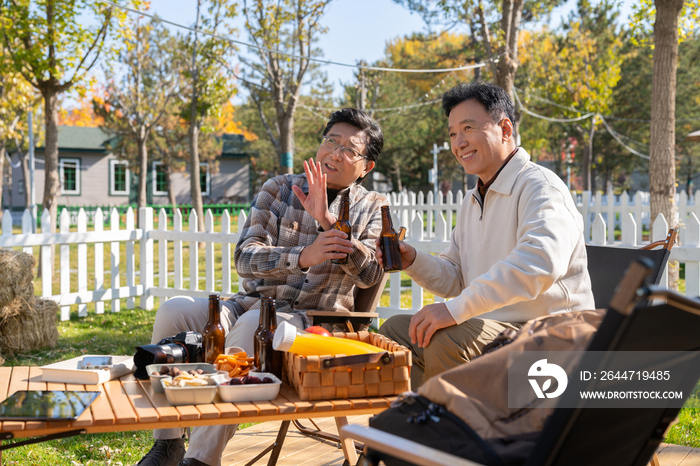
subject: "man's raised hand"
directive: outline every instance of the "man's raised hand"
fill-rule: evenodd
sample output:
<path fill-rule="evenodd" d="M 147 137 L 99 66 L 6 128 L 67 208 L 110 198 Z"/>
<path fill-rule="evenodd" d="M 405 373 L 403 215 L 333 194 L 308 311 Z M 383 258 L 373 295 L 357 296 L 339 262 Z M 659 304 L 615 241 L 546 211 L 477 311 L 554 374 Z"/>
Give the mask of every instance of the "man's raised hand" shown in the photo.
<path fill-rule="evenodd" d="M 336 220 L 328 210 L 328 201 L 326 187 L 326 175 L 322 173 L 321 164 L 309 158 L 309 161 L 304 161 L 304 168 L 306 175 L 309 188 L 308 195 L 304 194 L 302 190 L 297 186 L 292 186 L 292 190 L 301 202 L 304 208 L 321 226 L 325 230 L 330 230 L 334 224 Z"/>

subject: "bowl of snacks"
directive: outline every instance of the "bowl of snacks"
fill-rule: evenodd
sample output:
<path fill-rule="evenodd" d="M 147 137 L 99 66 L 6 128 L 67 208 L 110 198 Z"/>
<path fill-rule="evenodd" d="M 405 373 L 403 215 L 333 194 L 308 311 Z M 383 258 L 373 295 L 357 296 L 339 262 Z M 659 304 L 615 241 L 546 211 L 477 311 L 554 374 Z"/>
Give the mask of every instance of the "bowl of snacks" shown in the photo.
<path fill-rule="evenodd" d="M 282 381 L 272 373 L 258 372 L 250 372 L 246 377 L 234 377 L 226 381 L 218 382 L 219 395 L 223 401 L 228 402 L 259 401 L 266 401 L 275 399 L 279 392 Z"/>
<path fill-rule="evenodd" d="M 212 376 L 220 372 L 211 364 L 203 363 L 178 363 L 176 364 L 155 364 L 146 366 L 146 370 L 149 375 L 151 384 L 155 393 L 164 393 L 162 381 L 170 377 L 177 377 L 182 372 L 188 372 L 191 374 L 204 374 Z M 227 378 L 224 374 L 223 379 Z"/>
<path fill-rule="evenodd" d="M 253 357 L 249 357 L 245 351 L 238 347 L 227 347 L 224 354 L 218 355 L 213 364 L 217 370 L 226 372 L 230 378 L 247 376 L 253 367 Z"/>
<path fill-rule="evenodd" d="M 214 399 L 218 390 L 217 383 L 221 383 L 225 382 L 224 376 L 218 373 L 210 374 L 202 374 L 192 371 L 195 373 L 180 371 L 178 375 L 168 377 L 162 380 L 163 388 L 167 399 L 170 404 L 176 406 L 181 405 L 200 404 L 211 403 Z"/>

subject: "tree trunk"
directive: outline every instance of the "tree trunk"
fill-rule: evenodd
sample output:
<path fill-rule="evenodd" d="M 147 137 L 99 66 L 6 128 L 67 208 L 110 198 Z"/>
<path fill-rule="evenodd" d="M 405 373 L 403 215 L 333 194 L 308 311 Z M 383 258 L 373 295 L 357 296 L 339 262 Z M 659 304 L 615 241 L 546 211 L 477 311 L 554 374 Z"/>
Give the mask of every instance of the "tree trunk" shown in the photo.
<path fill-rule="evenodd" d="M 148 158 L 146 142 L 147 140 L 145 129 L 142 125 L 139 129 L 138 142 L 138 149 L 140 172 L 138 184 L 138 195 L 137 202 L 138 208 L 145 207 L 147 206 L 147 188 L 148 166 Z"/>
<path fill-rule="evenodd" d="M 654 46 L 650 138 L 650 157 L 649 170 L 651 226 L 659 213 L 663 214 L 670 228 L 677 228 L 677 206 L 675 202 L 676 185 L 675 146 L 675 116 L 676 76 L 678 52 L 678 24 L 684 0 L 655 0 L 656 16 L 654 27 Z M 669 288 L 676 290 L 678 281 L 678 264 L 674 261 L 669 263 Z"/>
<path fill-rule="evenodd" d="M 198 143 L 199 129 L 196 123 L 196 104 L 193 100 L 191 120 L 189 129 L 190 159 L 190 174 L 192 205 L 198 216 L 198 231 L 204 231 L 204 223 L 203 206 L 200 182 L 200 172 L 198 148 Z M 198 243 L 203 247 L 205 243 Z"/>
<path fill-rule="evenodd" d="M 58 166 L 58 94 L 54 88 L 49 85 L 42 90 L 44 99 L 45 109 L 44 115 L 45 121 L 45 145 L 44 158 L 45 162 L 44 167 L 45 178 L 44 183 L 44 193 L 42 203 L 43 209 L 48 209 L 51 217 L 50 232 L 55 234 L 57 222 L 57 197 L 60 190 L 60 184 Z"/>
<path fill-rule="evenodd" d="M 174 210 L 177 206 L 176 200 L 173 188 L 172 177 L 172 168 L 168 166 L 165 167 L 166 180 L 168 192 L 168 196 L 170 204 Z"/>
<path fill-rule="evenodd" d="M 0 221 L 1 223 L 4 212 L 3 203 L 4 175 L 5 150 L 5 149 L 4 140 L 0 144 Z"/>
<path fill-rule="evenodd" d="M 293 126 L 294 124 L 293 115 L 284 115 L 279 119 L 280 133 L 280 166 L 282 174 L 293 174 L 293 151 L 294 141 Z"/>

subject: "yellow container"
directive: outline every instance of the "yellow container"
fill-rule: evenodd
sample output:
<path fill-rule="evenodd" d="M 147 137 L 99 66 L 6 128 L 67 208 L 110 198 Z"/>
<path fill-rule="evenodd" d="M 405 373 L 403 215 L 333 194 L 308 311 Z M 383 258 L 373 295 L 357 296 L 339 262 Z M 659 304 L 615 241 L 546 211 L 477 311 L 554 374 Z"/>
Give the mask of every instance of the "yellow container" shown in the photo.
<path fill-rule="evenodd" d="M 281 322 L 276 330 L 273 342 L 273 348 L 278 351 L 283 351 L 304 356 L 317 355 L 349 355 L 368 354 L 382 352 L 383 350 L 377 347 L 361 341 L 342 338 L 323 336 L 303 331 L 286 322 Z"/>

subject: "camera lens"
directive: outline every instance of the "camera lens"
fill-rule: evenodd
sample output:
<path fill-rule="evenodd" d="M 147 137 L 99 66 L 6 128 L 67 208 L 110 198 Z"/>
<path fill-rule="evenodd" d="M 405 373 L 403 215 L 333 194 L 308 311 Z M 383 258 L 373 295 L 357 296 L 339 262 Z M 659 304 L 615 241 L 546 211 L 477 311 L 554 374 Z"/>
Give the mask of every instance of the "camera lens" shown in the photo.
<path fill-rule="evenodd" d="M 135 376 L 138 379 L 147 379 L 146 366 L 153 364 L 169 364 L 184 363 L 188 362 L 188 354 L 184 345 L 177 343 L 172 343 L 161 345 L 145 345 L 136 347 L 136 353 L 134 357 L 134 363 L 136 367 Z"/>

